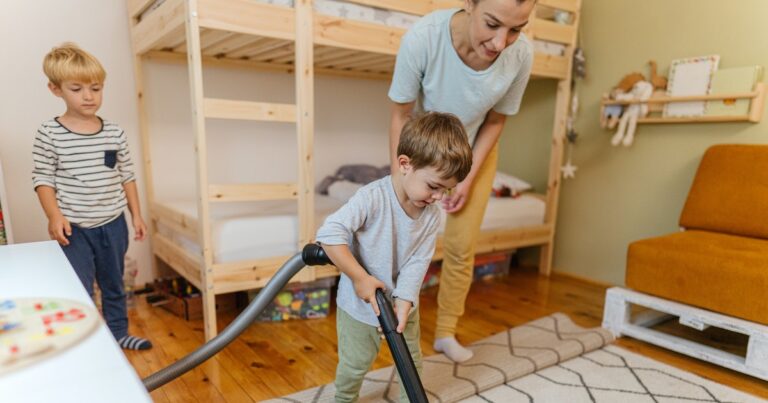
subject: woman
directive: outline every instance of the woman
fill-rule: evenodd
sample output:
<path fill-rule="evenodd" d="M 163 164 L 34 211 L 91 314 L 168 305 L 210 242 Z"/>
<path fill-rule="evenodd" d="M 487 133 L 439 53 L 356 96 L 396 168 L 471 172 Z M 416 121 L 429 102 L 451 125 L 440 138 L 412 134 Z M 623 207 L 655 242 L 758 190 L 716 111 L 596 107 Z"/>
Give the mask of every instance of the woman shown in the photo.
<path fill-rule="evenodd" d="M 532 44 L 520 31 L 528 22 L 535 0 L 466 0 L 465 8 L 436 11 L 424 17 L 405 34 L 399 50 L 389 96 L 393 103 L 390 133 L 390 155 L 393 160 L 401 129 L 411 113 L 428 110 L 453 113 L 462 120 L 473 148 L 473 164 L 470 173 L 443 202 L 445 210 L 449 213 L 444 236 L 444 256 L 438 294 L 438 310 L 434 349 L 459 363 L 472 357 L 472 352 L 459 344 L 455 337 L 457 321 L 463 313 L 466 296 L 471 284 L 475 244 L 491 190 L 497 162 L 497 143 L 507 116 L 516 114 L 530 74 L 533 57 Z"/>

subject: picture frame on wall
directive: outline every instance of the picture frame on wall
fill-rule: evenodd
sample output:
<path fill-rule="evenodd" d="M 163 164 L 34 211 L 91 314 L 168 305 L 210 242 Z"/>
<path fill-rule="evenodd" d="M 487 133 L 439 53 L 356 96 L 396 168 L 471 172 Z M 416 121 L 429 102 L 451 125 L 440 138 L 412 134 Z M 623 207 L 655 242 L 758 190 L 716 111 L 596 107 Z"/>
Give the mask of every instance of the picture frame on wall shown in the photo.
<path fill-rule="evenodd" d="M 13 238 L 10 220 L 8 197 L 7 188 L 5 184 L 2 160 L 0 160 L 0 245 L 5 245 L 13 243 Z"/>
<path fill-rule="evenodd" d="M 679 59 L 674 60 L 670 66 L 667 90 L 667 96 L 671 97 L 705 95 L 710 93 L 713 74 L 718 68 L 720 55 L 705 56 Z M 663 117 L 689 117 L 705 115 L 707 101 L 691 101 L 689 102 L 672 102 L 665 104 L 663 111 Z"/>

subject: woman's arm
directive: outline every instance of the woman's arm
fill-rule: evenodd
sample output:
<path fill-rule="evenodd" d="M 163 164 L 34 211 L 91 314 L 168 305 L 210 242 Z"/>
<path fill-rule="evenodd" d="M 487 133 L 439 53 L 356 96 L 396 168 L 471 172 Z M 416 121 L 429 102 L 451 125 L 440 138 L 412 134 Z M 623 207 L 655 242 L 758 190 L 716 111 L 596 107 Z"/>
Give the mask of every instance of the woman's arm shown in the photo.
<path fill-rule="evenodd" d="M 402 129 L 413 110 L 415 102 L 403 103 L 405 104 L 397 103 L 393 103 L 391 114 L 391 120 L 389 136 L 390 142 L 390 161 L 393 176 L 397 171 L 397 147 Z"/>
<path fill-rule="evenodd" d="M 507 117 L 506 115 L 490 110 L 486 116 L 478 131 L 473 148 L 473 157 L 472 166 L 470 172 L 466 178 L 456 186 L 451 194 L 443 199 L 443 201 L 446 212 L 451 213 L 457 212 L 461 210 L 469 197 L 471 186 L 481 167 L 486 158 L 499 139 Z"/>

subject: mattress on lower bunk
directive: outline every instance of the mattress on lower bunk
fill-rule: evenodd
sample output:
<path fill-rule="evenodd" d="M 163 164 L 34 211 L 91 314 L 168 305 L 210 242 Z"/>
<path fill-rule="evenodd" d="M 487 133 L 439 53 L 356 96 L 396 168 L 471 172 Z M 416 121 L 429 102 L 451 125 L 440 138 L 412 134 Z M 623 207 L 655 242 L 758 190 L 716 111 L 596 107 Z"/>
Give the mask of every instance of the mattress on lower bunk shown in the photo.
<path fill-rule="evenodd" d="M 224 263 L 245 260 L 266 258 L 284 255 L 291 255 L 298 251 L 298 227 L 297 202 L 269 201 L 267 202 L 233 203 L 211 203 L 211 234 L 213 249 L 213 258 L 215 263 Z M 159 222 L 158 231 L 175 243 L 195 255 L 200 255 L 201 251 L 198 241 L 187 236 Z M 315 199 L 315 223 L 316 227 L 331 213 L 340 207 L 343 203 L 330 197 L 317 195 Z M 160 203 L 165 207 L 193 218 L 198 218 L 196 202 L 192 200 L 179 200 Z"/>
<path fill-rule="evenodd" d="M 225 203 L 211 205 L 213 254 L 215 263 L 224 263 L 294 254 L 297 250 L 298 238 L 298 222 L 296 213 L 297 203 L 275 202 L 243 203 Z M 485 230 L 511 229 L 543 224 L 545 204 L 538 196 L 524 194 L 517 198 L 490 198 L 481 228 Z M 201 250 L 197 241 L 158 222 L 159 232 L 194 255 L 199 255 Z M 326 196 L 316 195 L 315 204 L 315 224 L 317 228 L 328 215 L 340 207 L 344 202 Z M 197 219 L 197 210 L 195 202 L 190 200 L 160 203 L 166 207 Z M 446 215 L 443 211 L 443 224 L 440 232 L 443 232 Z"/>

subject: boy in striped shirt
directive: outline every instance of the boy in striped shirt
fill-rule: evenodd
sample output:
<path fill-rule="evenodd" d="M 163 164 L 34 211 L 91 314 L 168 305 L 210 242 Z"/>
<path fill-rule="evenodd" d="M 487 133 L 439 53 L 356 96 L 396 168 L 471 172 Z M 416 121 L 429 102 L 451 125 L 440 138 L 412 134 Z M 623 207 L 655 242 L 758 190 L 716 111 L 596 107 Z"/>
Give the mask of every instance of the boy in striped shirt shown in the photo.
<path fill-rule="evenodd" d="M 129 242 L 124 210 L 128 207 L 137 242 L 143 240 L 146 233 L 146 226 L 141 216 L 137 190 L 125 132 L 115 124 L 104 120 L 95 114 L 102 104 L 102 93 L 106 72 L 95 57 L 70 42 L 52 49 L 44 58 L 43 69 L 49 80 L 48 87 L 54 95 L 63 99 L 66 106 L 66 113 L 41 124 L 37 131 L 33 147 L 33 185 L 49 222 L 48 231 L 51 238 L 57 240 L 88 293 L 93 296 L 93 281 L 96 280 L 102 292 L 102 313 L 109 328 L 121 347 L 127 349 L 148 349 L 152 347 L 150 340 L 128 335 L 128 323 L 123 278 L 125 256 Z"/>

